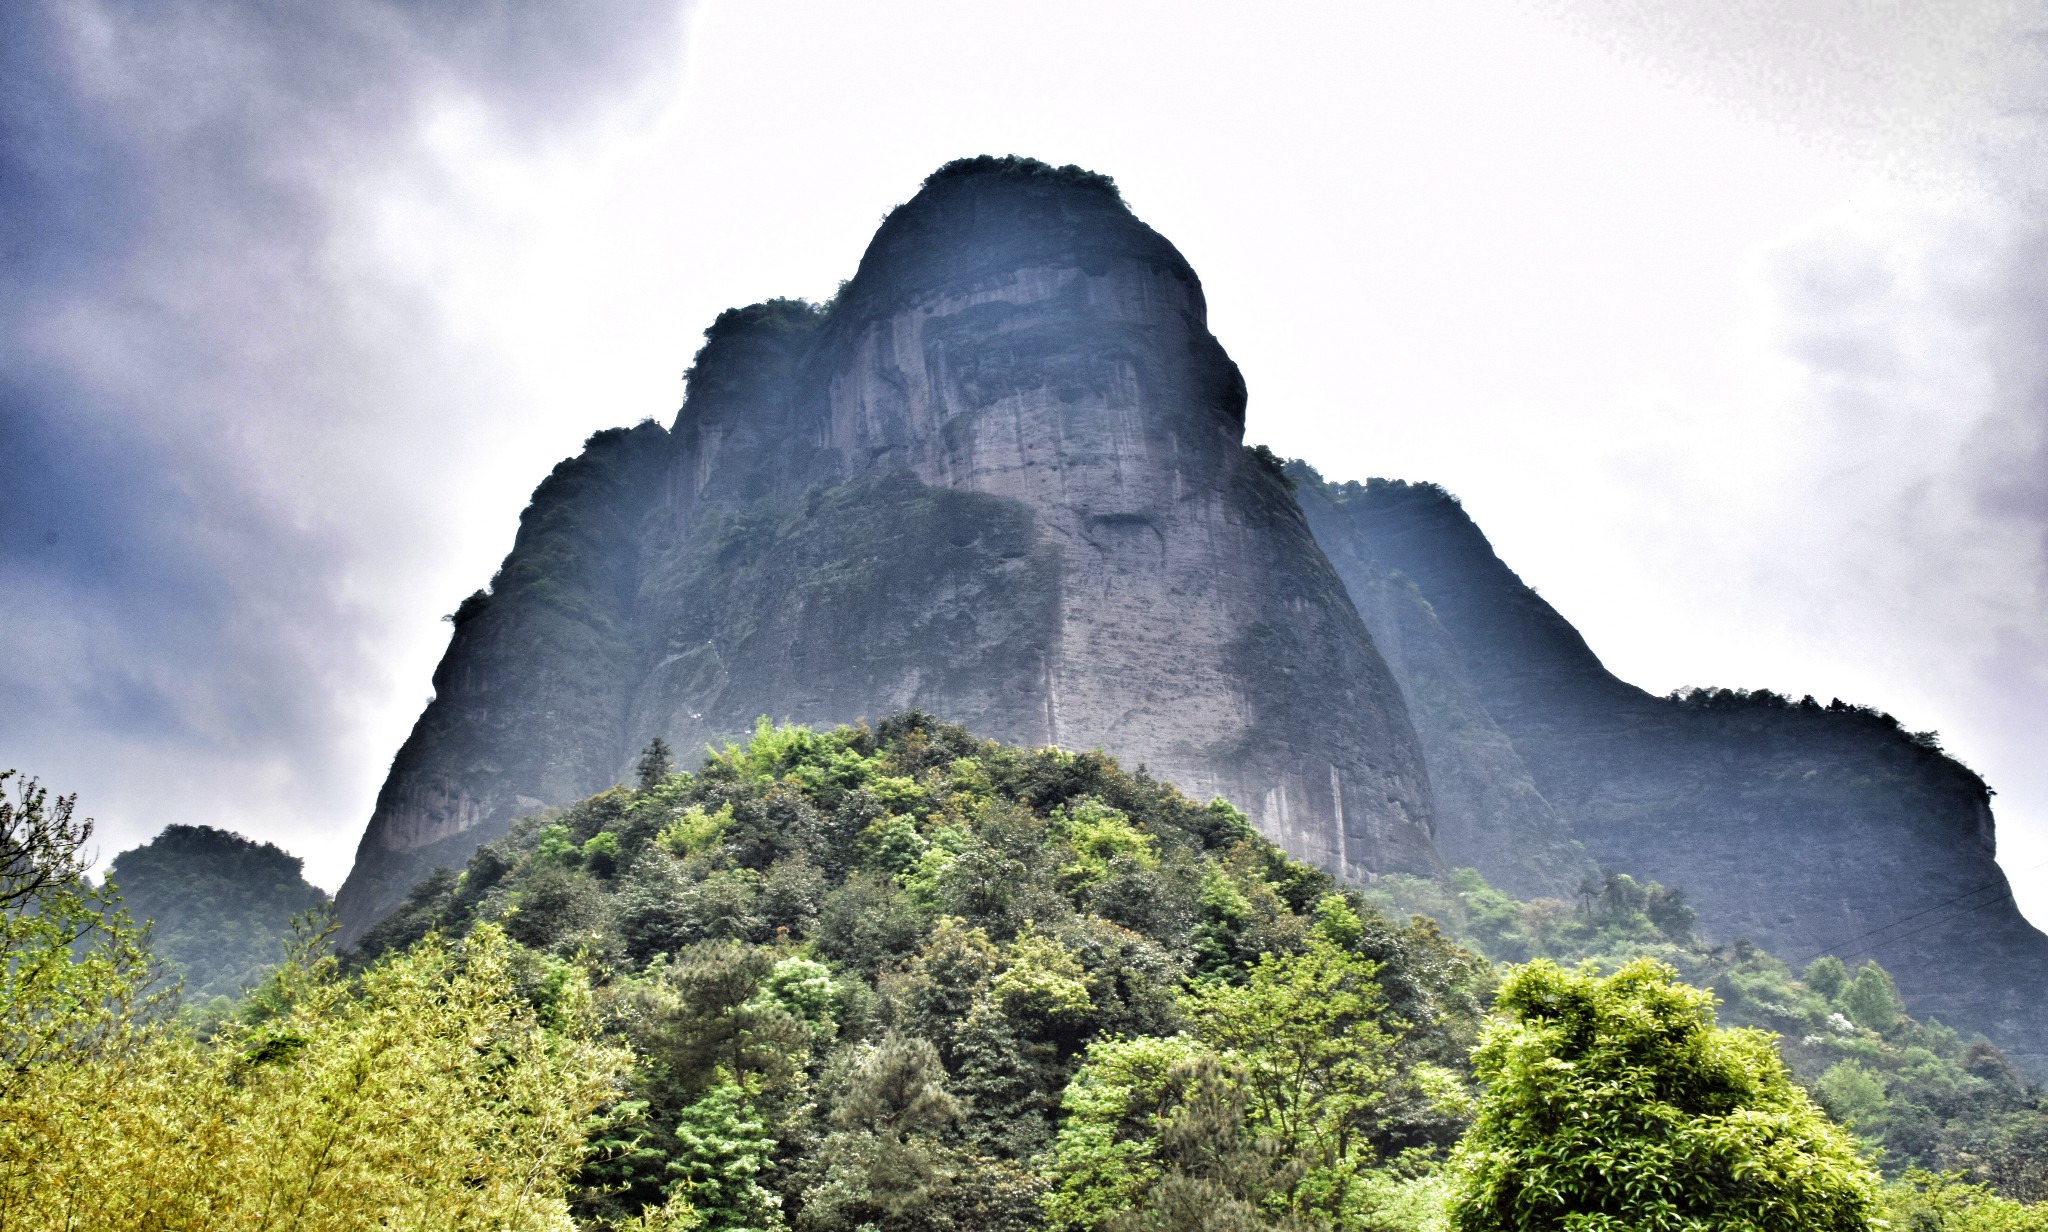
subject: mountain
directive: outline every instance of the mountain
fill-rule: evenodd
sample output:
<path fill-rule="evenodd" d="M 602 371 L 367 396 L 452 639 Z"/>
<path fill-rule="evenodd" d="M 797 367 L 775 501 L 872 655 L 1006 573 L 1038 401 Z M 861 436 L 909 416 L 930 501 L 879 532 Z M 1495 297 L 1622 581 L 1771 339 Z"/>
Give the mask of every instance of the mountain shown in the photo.
<path fill-rule="evenodd" d="M 1013 159 L 952 164 L 883 224 L 852 279 L 828 310 L 780 301 L 723 314 L 708 333 L 675 425 L 601 433 L 539 488 L 499 577 L 454 614 L 455 636 L 435 678 L 436 696 L 398 755 L 338 904 L 351 938 L 437 864 L 453 864 L 520 814 L 613 784 L 651 737 L 688 750 L 748 730 L 760 714 L 822 724 L 918 706 L 1003 741 L 1110 749 L 1199 797 L 1228 796 L 1288 852 L 1357 879 L 1377 870 L 1437 871 L 1431 798 L 1418 743 L 1390 672 L 1312 535 L 1275 460 L 1242 447 L 1245 383 L 1207 328 L 1200 281 L 1174 248 L 1127 210 L 1107 178 Z"/>
<path fill-rule="evenodd" d="M 1516 794 L 1523 811 L 1460 812 L 1456 785 L 1478 779 L 1494 790 L 1530 785 L 1598 865 L 1686 887 L 1710 935 L 1751 940 L 1797 966 L 1825 954 L 1881 959 L 1916 1012 L 1986 1034 L 2031 1073 L 2048 1073 L 2048 941 L 2021 916 L 1997 861 L 1989 792 L 1981 778 L 1943 753 L 1930 735 L 1907 733 L 1888 715 L 1840 702 L 1794 701 L 1766 690 L 1696 690 L 1684 696 L 1655 697 L 1611 675 L 1573 627 L 1505 565 L 1455 499 L 1434 485 L 1383 481 L 1331 484 L 1298 462 L 1290 469 L 1309 519 L 1383 646 L 1388 591 L 1404 595 L 1429 635 L 1388 656 L 1415 713 L 1455 717 L 1417 721 L 1446 821 L 1438 835 L 1446 856 L 1519 890 L 1557 847 L 1549 816 Z"/>
<path fill-rule="evenodd" d="M 133 921 L 151 924 L 150 949 L 184 979 L 184 999 L 193 1004 L 218 996 L 239 996 L 282 960 L 294 917 L 327 905 L 327 894 L 303 879 L 303 860 L 272 845 L 208 826 L 171 825 L 145 845 L 118 854 L 111 863 L 108 873 Z"/>
<path fill-rule="evenodd" d="M 1962 1170 L 2014 1197 L 2048 1198 L 2048 1102 L 1992 1048 L 1906 1016 L 1881 964 L 1819 963 L 1805 982 L 1761 950 L 1701 940 L 1677 891 L 1616 873 L 1572 907 L 1514 902 L 1466 869 L 1442 881 L 1389 874 L 1368 888 L 1348 887 L 1265 844 L 1227 803 L 1202 806 L 1100 754 L 1004 747 L 914 712 L 829 731 L 769 727 L 682 772 L 648 774 L 541 817 L 523 818 L 454 871 L 429 876 L 356 947 L 354 964 L 493 924 L 530 949 L 535 968 L 572 962 L 595 977 L 602 1015 L 645 1059 L 631 1080 L 632 1124 L 607 1136 L 632 1154 L 600 1154 L 593 1204 L 622 1216 L 683 1176 L 755 1174 L 705 1157 L 704 1115 L 729 1102 L 748 1104 L 776 1164 L 758 1175 L 797 1230 L 909 1225 L 841 1207 L 831 1141 L 850 1113 L 846 1079 L 862 1057 L 895 1044 L 936 1049 L 932 1081 L 965 1099 L 941 1160 L 956 1177 L 1006 1178 L 1025 1209 L 954 1211 L 932 1230 L 1070 1226 L 1074 1207 L 1055 1198 L 1042 1221 L 1029 1214 L 1031 1178 L 1061 1179 L 1097 1112 L 1139 1132 L 1166 1120 L 1100 1097 L 1103 1059 L 1160 1077 L 1232 1015 L 1218 994 L 1255 1001 L 1262 1021 L 1231 1052 L 1289 1040 L 1285 1072 L 1313 1077 L 1292 1123 L 1346 1124 L 1372 1144 L 1357 1178 L 1384 1199 L 1386 1181 L 1427 1178 L 1426 1156 L 1463 1133 L 1469 1118 L 1427 1096 L 1431 1081 L 1475 1077 L 1471 1051 L 1500 962 L 1668 962 L 1687 984 L 1715 989 L 1719 1022 L 1776 1032 L 1785 1065 L 1835 1115 L 1882 1152 L 1886 1172 Z M 1342 1022 L 1350 958 L 1369 960 L 1392 1013 L 1380 1023 Z M 1382 1068 L 1349 1066 L 1329 1050 L 1398 1041 Z M 971 1181 L 926 1191 L 933 1202 L 984 1204 L 996 1195 Z M 1384 1212 L 1332 1222 L 1346 1228 L 1442 1227 Z M 1147 1159 L 1116 1149 L 1110 1174 L 1144 1179 Z M 710 1215 L 711 1229 L 776 1226 Z M 1324 1137 L 1319 1160 L 1348 1151 Z M 1392 1100 L 1352 1086 L 1363 1076 Z"/>
<path fill-rule="evenodd" d="M 820 726 L 918 708 L 1005 743 L 1103 749 L 1198 798 L 1229 798 L 1279 847 L 1350 882 L 1468 865 L 1521 898 L 1570 897 L 1611 869 L 1686 888 L 1708 936 L 1763 942 L 1785 957 L 1877 950 L 1915 1011 L 1984 1033 L 2038 1072 L 2048 1063 L 2048 942 L 2019 916 L 1995 863 L 1985 785 L 1935 747 L 1872 711 L 1728 691 L 1658 699 L 1610 675 L 1571 625 L 1516 578 L 1452 499 L 1428 484 L 1335 484 L 1243 444 L 1245 381 L 1208 329 L 1200 280 L 1171 244 L 1132 215 L 1107 177 L 1018 158 L 950 163 L 885 219 L 852 278 L 829 305 L 776 300 L 723 313 L 707 332 L 675 423 L 601 431 L 539 486 L 499 575 L 459 607 L 432 701 L 396 757 L 336 906 L 353 942 L 436 868 L 458 866 L 518 817 L 577 800 L 625 779 L 652 738 L 686 751 L 744 736 L 762 714 Z"/>

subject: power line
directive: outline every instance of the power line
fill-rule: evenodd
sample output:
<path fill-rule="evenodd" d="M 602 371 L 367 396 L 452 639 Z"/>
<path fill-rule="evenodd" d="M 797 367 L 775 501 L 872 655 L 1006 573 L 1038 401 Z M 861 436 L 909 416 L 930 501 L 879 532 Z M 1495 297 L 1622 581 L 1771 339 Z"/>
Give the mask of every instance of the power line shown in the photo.
<path fill-rule="evenodd" d="M 1937 919 L 1907 933 L 1881 941 L 1869 946 L 1847 951 L 1851 955 L 1862 953 L 1873 953 L 1877 950 L 1941 925 L 1954 922 L 1973 912 L 1997 905 L 2002 901 L 1994 899 L 1965 909 L 1948 916 Z"/>
<path fill-rule="evenodd" d="M 1998 900 L 1975 905 L 1916 930 L 1860 949 L 1843 950 L 1843 948 L 1890 930 L 1990 889 L 2009 888 L 2009 876 L 2002 874 L 2000 878 L 1986 883 L 1883 925 L 1835 942 L 1801 958 L 1789 962 L 1787 966 L 1797 966 L 1826 954 L 1844 952 L 1851 954 L 1870 952 L 1936 925 L 1995 904 Z M 2045 860 L 2016 872 L 2027 872 L 2048 865 Z"/>

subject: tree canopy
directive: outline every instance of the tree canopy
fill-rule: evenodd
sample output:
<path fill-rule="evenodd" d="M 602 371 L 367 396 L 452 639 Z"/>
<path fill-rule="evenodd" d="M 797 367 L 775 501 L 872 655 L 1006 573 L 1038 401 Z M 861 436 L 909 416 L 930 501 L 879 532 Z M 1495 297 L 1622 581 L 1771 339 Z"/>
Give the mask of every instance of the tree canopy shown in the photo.
<path fill-rule="evenodd" d="M 1766 1033 L 1715 1026 L 1711 995 L 1680 983 L 1671 968 L 1641 959 L 1606 977 L 1540 960 L 1510 972 L 1496 997 L 1496 1013 L 1472 1059 L 1485 1090 L 1476 1119 L 1452 1159 L 1452 1225 L 1462 1232 L 1652 1229 L 1689 1232 L 1740 1228 L 1754 1232 L 1865 1232 L 1874 1210 L 1878 1180 L 1844 1133 L 1792 1082 Z"/>

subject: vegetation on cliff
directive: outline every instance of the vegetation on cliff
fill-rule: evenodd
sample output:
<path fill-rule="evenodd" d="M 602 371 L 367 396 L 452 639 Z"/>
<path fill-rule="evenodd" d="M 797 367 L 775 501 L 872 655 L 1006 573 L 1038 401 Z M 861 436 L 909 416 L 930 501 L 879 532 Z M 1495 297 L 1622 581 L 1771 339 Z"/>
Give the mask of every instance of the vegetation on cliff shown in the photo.
<path fill-rule="evenodd" d="M 1908 1016 L 1887 971 L 1871 959 L 1852 969 L 1831 954 L 1806 963 L 1801 972 L 1747 942 L 1716 943 L 1698 936 L 1683 891 L 1614 874 L 1584 884 L 1576 900 L 1540 899 L 1519 902 L 1491 887 L 1472 869 L 1459 869 L 1444 884 L 1403 876 L 1383 877 L 1367 897 L 1391 915 L 1419 914 L 1439 921 L 1449 934 L 1498 963 L 1550 960 L 1613 971 L 1644 957 L 1667 965 L 1688 982 L 1713 991 L 1724 1022 L 1771 1032 L 1794 1075 L 1876 1152 L 1887 1173 L 1952 1173 L 2029 1202 L 2048 1201 L 2048 1093 L 2022 1079 L 1994 1046 L 1933 1021 Z"/>

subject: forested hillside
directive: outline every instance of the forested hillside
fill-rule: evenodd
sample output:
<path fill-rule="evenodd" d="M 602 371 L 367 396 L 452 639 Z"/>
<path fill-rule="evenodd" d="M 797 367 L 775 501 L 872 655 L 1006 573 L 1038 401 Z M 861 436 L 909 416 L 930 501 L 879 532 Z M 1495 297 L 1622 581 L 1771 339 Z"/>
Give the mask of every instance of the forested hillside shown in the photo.
<path fill-rule="evenodd" d="M 1681 893 L 1612 876 L 1572 902 L 1510 900 L 1470 873 L 1348 889 L 1267 843 L 1228 802 L 1199 803 L 1100 754 L 1004 747 L 916 713 L 829 732 L 769 726 L 680 773 L 658 741 L 642 757 L 637 782 L 534 817 L 423 884 L 337 964 L 312 936 L 230 1013 L 195 1022 L 151 998 L 149 958 L 111 891 L 82 878 L 83 829 L 32 785 L 0 808 L 12 860 L 0 885 L 9 966 L 0 993 L 0 1223 L 26 1227 L 550 1229 L 742 1232 L 1209 1232 L 1673 1227 L 1793 1232 L 2048 1231 L 2027 1137 L 2044 1122 L 2040 1103 L 1990 1048 L 1904 1017 L 1882 971 L 1815 964 L 1801 980 L 1753 948 L 1700 941 Z"/>
<path fill-rule="evenodd" d="M 1904 1017 L 1880 969 L 1805 984 L 1753 946 L 1713 946 L 1697 937 L 1683 893 L 1614 876 L 1574 901 L 1515 902 L 1465 871 L 1448 884 L 1392 877 L 1364 894 L 1278 852 L 1223 801 L 1201 805 L 1100 755 L 1003 748 L 914 714 L 867 729 L 769 729 L 682 775 L 651 749 L 639 782 L 535 819 L 424 885 L 365 940 L 357 962 L 489 919 L 554 960 L 595 970 L 609 1020 L 644 1057 L 623 1122 L 590 1172 L 585 1211 L 617 1215 L 684 1182 L 712 1227 L 1112 1227 L 1426 1227 L 1443 1214 L 1445 1167 L 1481 1093 L 1470 1060 L 1504 961 L 1589 959 L 1610 972 L 1642 956 L 1673 964 L 1720 995 L 1732 1022 L 1784 1031 L 1795 1071 L 1834 1113 L 1885 1147 L 1888 1171 L 1955 1170 L 2014 1195 L 2042 1196 L 2034 1143 L 2048 1114 L 1991 1047 Z M 1188 1205 L 1223 1213 L 1186 1223 Z"/>
<path fill-rule="evenodd" d="M 1878 1149 L 1885 1171 L 1897 1176 L 1913 1168 L 1959 1172 L 2031 1201 L 2048 1201 L 2048 1100 L 2039 1086 L 2025 1081 L 1990 1042 L 1962 1034 L 1934 1018 L 1919 1021 L 1907 1013 L 1888 972 L 1873 960 L 1851 969 L 1831 954 L 1792 967 L 1742 939 L 1723 944 L 1700 936 L 1684 891 L 1614 873 L 1584 884 L 1575 900 L 1516 900 L 1491 887 L 1472 869 L 1459 869 L 1446 884 L 1399 876 L 1383 878 L 1365 897 L 1393 915 L 1427 915 L 1468 946 L 1502 964 L 1542 958 L 1612 970 L 1633 959 L 1650 958 L 1669 965 L 1688 981 L 1716 994 L 1721 1022 L 1771 1031 L 1792 1071 L 1837 1118 Z"/>
<path fill-rule="evenodd" d="M 150 949 L 183 980 L 185 1001 L 196 1006 L 221 996 L 234 997 L 246 992 L 281 962 L 294 917 L 326 906 L 329 896 L 303 879 L 303 861 L 275 846 L 211 827 L 173 824 L 146 845 L 123 852 L 113 860 L 108 873 L 131 917 L 151 928 Z"/>
<path fill-rule="evenodd" d="M 653 749 L 637 788 L 608 791 L 480 849 L 463 872 L 437 875 L 363 941 L 361 959 L 498 918 L 515 941 L 599 974 L 605 1013 L 642 1056 L 629 1107 L 588 1176 L 587 1213 L 621 1213 L 683 1183 L 710 1227 L 1097 1228 L 1200 1157 L 1230 1158 L 1230 1176 L 1189 1174 L 1205 1203 L 1259 1217 L 1352 1222 L 1411 1201 L 1417 1161 L 1441 1157 L 1458 1136 L 1469 1094 L 1458 1074 L 1477 1032 L 1488 965 L 1422 920 L 1398 926 L 1258 837 L 1228 803 L 1199 804 L 1100 755 L 1003 748 L 916 715 L 828 733 L 766 727 L 690 774 L 671 774 Z M 1256 1077 L 1215 1090 L 1197 1141 L 1168 1142 L 1142 1129 L 1201 1086 L 1238 1073 Z"/>

